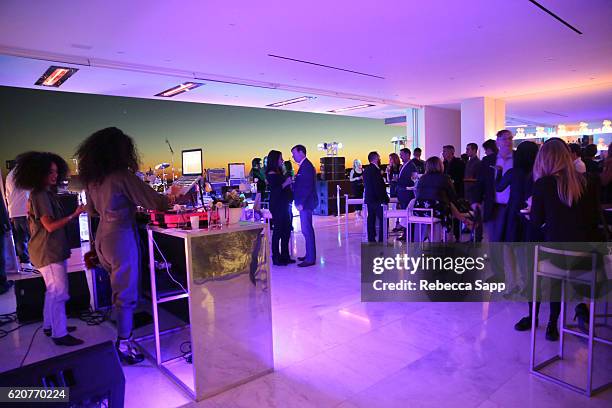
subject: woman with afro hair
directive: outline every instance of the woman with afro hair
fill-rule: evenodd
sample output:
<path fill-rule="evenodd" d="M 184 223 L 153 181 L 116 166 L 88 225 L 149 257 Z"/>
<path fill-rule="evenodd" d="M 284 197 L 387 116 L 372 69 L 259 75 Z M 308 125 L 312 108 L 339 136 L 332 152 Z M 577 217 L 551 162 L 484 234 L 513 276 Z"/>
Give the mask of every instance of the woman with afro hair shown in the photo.
<path fill-rule="evenodd" d="M 75 155 L 78 160 L 79 177 L 86 187 L 87 212 L 99 214 L 100 220 L 95 237 L 95 250 L 102 266 L 110 273 L 113 305 L 117 326 L 117 336 L 116 347 L 121 361 L 126 364 L 137 364 L 145 358 L 132 339 L 133 313 L 138 301 L 139 255 L 139 240 L 136 227 L 135 214 L 137 205 L 152 210 L 166 210 L 175 195 L 165 196 L 156 192 L 135 174 L 138 170 L 138 156 L 133 139 L 114 126 L 95 132 L 79 146 Z"/>
<path fill-rule="evenodd" d="M 67 325 L 65 302 L 69 299 L 67 272 L 67 260 L 70 256 L 70 248 L 65 227 L 73 219 L 78 217 L 84 210 L 80 205 L 71 215 L 65 216 L 57 197 L 57 186 L 66 179 L 68 171 L 67 163 L 57 154 L 45 152 L 28 152 L 17 157 L 14 175 L 16 186 L 31 191 L 28 203 L 28 223 L 31 235 L 29 246 L 31 261 L 40 272 L 44 280 L 46 287 L 43 315 L 43 332 L 53 340 L 56 345 L 75 346 L 84 342 L 70 334 L 77 328 Z"/>

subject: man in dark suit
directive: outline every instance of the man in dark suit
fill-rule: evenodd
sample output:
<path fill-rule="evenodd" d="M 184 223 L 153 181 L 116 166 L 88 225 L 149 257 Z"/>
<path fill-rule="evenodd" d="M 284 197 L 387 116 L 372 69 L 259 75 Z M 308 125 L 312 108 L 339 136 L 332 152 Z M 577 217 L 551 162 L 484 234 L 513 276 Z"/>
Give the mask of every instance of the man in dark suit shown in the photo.
<path fill-rule="evenodd" d="M 448 175 L 452 179 L 454 187 L 458 197 L 461 198 L 464 196 L 463 182 L 465 170 L 465 163 L 459 158 L 454 156 L 455 152 L 455 147 L 451 145 L 443 146 L 444 169 L 444 173 Z"/>
<path fill-rule="evenodd" d="M 411 154 L 410 149 L 406 148 L 400 149 L 400 157 L 403 163 L 400 169 L 397 184 L 398 209 L 406 209 L 411 201 L 415 196 L 414 191 L 407 189 L 413 187 L 415 183 L 412 178 L 414 173 L 419 173 L 414 163 L 411 159 Z M 405 233 L 397 239 L 402 241 L 406 239 Z"/>
<path fill-rule="evenodd" d="M 444 173 L 452 179 L 454 188 L 458 198 L 464 198 L 464 181 L 465 165 L 464 161 L 459 158 L 454 156 L 455 152 L 454 146 L 450 145 L 443 146 L 444 169 Z M 453 231 L 456 241 L 459 242 L 460 238 L 460 226 L 458 222 L 453 222 Z"/>
<path fill-rule="evenodd" d="M 382 204 L 387 204 L 389 201 L 384 180 L 381 173 L 380 167 L 380 156 L 376 151 L 368 153 L 368 160 L 370 164 L 363 172 L 364 186 L 365 190 L 364 195 L 364 202 L 367 206 L 368 213 L 367 216 L 367 226 L 368 242 L 376 242 L 376 222 L 378 217 L 379 233 L 379 242 L 383 242 L 383 213 Z"/>
<path fill-rule="evenodd" d="M 480 212 L 484 226 L 485 234 L 489 242 L 501 242 L 506 218 L 506 212 L 510 191 L 510 186 L 500 192 L 496 192 L 496 175 L 497 171 L 501 171 L 502 175 L 513 167 L 513 135 L 508 129 L 498 131 L 496 141 L 499 151 L 488 155 L 482 159 L 476 182 L 471 199 L 472 207 Z"/>
<path fill-rule="evenodd" d="M 312 214 L 317 205 L 316 180 L 316 171 L 312 163 L 306 157 L 306 148 L 302 145 L 296 145 L 291 150 L 294 161 L 300 166 L 295 178 L 293 186 L 294 200 L 296 207 L 300 214 L 301 229 L 305 240 L 305 257 L 297 257 L 302 262 L 297 265 L 300 267 L 306 267 L 314 265 L 316 260 L 316 249 L 314 229 L 312 223 Z"/>

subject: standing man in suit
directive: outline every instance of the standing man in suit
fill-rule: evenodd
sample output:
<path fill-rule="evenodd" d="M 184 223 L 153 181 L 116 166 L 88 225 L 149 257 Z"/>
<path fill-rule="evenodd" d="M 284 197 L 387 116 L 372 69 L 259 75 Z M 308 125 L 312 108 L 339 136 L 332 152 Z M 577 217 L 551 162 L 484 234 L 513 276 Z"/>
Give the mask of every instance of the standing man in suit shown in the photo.
<path fill-rule="evenodd" d="M 411 151 L 407 148 L 400 149 L 400 157 L 403 163 L 399 171 L 397 185 L 398 209 L 406 209 L 411 201 L 415 196 L 414 191 L 407 189 L 410 187 L 414 187 L 415 184 L 413 178 L 413 174 L 418 173 L 418 171 L 414 163 L 411 159 Z M 405 233 L 401 237 L 397 238 L 403 242 L 406 238 Z"/>
<path fill-rule="evenodd" d="M 476 183 L 471 200 L 473 208 L 481 211 L 484 228 L 486 237 L 489 242 L 501 242 L 504 235 L 504 229 L 506 218 L 507 205 L 509 200 L 510 190 L 509 186 L 500 192 L 496 192 L 496 175 L 497 171 L 501 171 L 502 175 L 513 167 L 513 134 L 508 130 L 504 129 L 497 132 L 496 142 L 498 151 L 487 156 L 482 159 Z"/>
<path fill-rule="evenodd" d="M 379 233 L 379 242 L 383 242 L 383 213 L 382 204 L 387 204 L 389 201 L 384 180 L 381 173 L 380 167 L 380 157 L 378 153 L 374 151 L 368 154 L 368 160 L 370 164 L 364 171 L 364 185 L 365 189 L 364 198 L 364 202 L 367 206 L 368 213 L 367 216 L 367 226 L 368 242 L 376 242 L 376 226 L 378 217 Z"/>
<path fill-rule="evenodd" d="M 314 229 L 312 223 L 312 214 L 317 205 L 316 180 L 316 171 L 313 165 L 306 157 L 306 148 L 302 145 L 296 145 L 291 150 L 294 161 L 299 164 L 299 169 L 295 177 L 293 188 L 295 205 L 300 214 L 301 229 L 305 240 L 306 253 L 304 257 L 297 257 L 302 262 L 297 265 L 300 267 L 306 267 L 314 265 L 316 260 L 316 246 Z"/>

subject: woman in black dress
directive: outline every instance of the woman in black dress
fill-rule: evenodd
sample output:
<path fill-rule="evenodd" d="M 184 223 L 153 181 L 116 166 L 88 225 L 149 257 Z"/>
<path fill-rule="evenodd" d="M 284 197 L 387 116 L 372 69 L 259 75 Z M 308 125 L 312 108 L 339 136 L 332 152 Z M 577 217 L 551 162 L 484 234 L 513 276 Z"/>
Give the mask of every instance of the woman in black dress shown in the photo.
<path fill-rule="evenodd" d="M 291 231 L 291 215 L 289 209 L 289 205 L 292 200 L 292 192 L 290 186 L 293 182 L 291 177 L 287 177 L 284 173 L 284 162 L 281 152 L 275 150 L 271 150 L 268 155 L 266 171 L 266 180 L 270 191 L 269 196 L 269 208 L 272 215 L 273 224 L 272 241 L 272 252 L 273 264 L 277 266 L 285 266 L 291 263 L 295 263 L 295 260 L 291 259 L 289 253 L 289 242 Z"/>
<path fill-rule="evenodd" d="M 414 215 L 426 217 L 430 216 L 431 211 L 420 211 L 415 209 L 419 208 L 428 209 L 433 209 L 433 217 L 441 220 L 442 225 L 448 229 L 452 226 L 452 218 L 453 216 L 463 222 L 467 225 L 471 225 L 471 221 L 463 214 L 459 212 L 455 204 L 457 197 L 451 178 L 444 173 L 443 163 L 439 157 L 433 156 L 428 159 L 425 163 L 425 174 L 418 181 L 416 188 L 416 198 L 414 208 Z"/>
<path fill-rule="evenodd" d="M 534 227 L 540 230 L 542 242 L 596 242 L 601 240 L 598 228 L 600 214 L 599 189 L 599 183 L 595 180 L 576 171 L 568 146 L 561 139 L 553 138 L 545 142 L 536 157 L 533 172 L 534 180 L 530 219 Z M 560 302 L 551 302 L 551 308 L 549 320 L 546 332 L 546 340 L 555 341 L 560 337 L 557 326 L 560 311 Z M 527 330 L 531 328 L 531 317 L 521 319 L 514 327 L 518 330 Z M 536 323 L 539 306 L 536 302 Z"/>

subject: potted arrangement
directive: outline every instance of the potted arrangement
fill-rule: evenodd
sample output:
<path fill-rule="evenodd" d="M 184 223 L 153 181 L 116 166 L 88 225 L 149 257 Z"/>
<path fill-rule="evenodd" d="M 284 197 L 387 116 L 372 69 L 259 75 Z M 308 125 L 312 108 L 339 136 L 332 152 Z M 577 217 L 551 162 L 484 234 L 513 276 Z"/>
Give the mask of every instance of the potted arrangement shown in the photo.
<path fill-rule="evenodd" d="M 226 193 L 224 197 L 224 203 L 227 207 L 228 214 L 227 216 L 228 224 L 231 225 L 238 223 L 241 218 L 243 209 L 247 205 L 244 194 L 240 194 L 237 190 L 231 190 Z"/>

